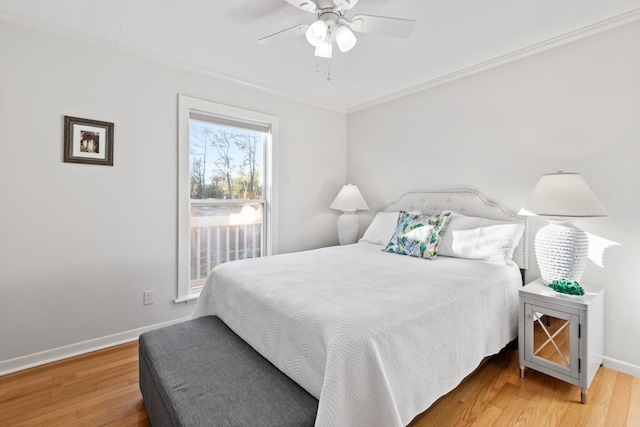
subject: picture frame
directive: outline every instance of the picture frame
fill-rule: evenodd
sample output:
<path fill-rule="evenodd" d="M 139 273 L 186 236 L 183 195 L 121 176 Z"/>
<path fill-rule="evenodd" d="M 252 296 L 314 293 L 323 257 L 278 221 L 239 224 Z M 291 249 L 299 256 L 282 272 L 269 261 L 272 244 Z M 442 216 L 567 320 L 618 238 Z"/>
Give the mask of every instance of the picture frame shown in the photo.
<path fill-rule="evenodd" d="M 64 116 L 64 162 L 113 166 L 113 142 L 114 124 L 109 122 L 100 121 L 68 116 Z"/>

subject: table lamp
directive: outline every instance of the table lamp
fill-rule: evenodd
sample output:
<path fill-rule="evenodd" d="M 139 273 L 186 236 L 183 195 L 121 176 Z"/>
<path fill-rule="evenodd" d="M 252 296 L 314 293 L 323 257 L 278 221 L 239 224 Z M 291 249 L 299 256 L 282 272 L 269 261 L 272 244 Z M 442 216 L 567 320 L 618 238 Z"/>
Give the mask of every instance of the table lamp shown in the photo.
<path fill-rule="evenodd" d="M 342 188 L 331 204 L 330 208 L 344 211 L 337 219 L 337 227 L 340 245 L 356 243 L 359 231 L 359 217 L 355 214 L 356 210 L 368 210 L 369 208 L 367 204 L 356 185 L 346 184 Z"/>
<path fill-rule="evenodd" d="M 589 244 L 587 234 L 572 222 L 577 219 L 600 217 L 608 217 L 607 212 L 580 174 L 561 172 L 542 175 L 523 208 L 530 212 L 547 218 L 549 223 L 540 229 L 535 236 L 535 252 L 543 283 L 547 284 L 559 279 L 567 279 L 579 282 L 585 269 Z"/>

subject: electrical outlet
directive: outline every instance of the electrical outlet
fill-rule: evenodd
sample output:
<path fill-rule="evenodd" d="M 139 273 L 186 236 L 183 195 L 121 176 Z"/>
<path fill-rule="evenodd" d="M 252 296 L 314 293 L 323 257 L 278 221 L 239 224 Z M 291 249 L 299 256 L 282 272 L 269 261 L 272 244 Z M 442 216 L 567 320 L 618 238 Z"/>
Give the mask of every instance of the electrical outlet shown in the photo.
<path fill-rule="evenodd" d="M 149 305 L 154 303 L 154 290 L 148 290 L 144 291 L 144 305 Z"/>

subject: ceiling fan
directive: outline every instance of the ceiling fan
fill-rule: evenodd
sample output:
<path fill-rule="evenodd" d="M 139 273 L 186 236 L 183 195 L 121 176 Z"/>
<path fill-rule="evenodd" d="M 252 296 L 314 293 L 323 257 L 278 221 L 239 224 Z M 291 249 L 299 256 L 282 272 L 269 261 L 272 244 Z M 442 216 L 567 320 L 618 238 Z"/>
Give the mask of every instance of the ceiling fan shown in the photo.
<path fill-rule="evenodd" d="M 341 52 L 347 52 L 355 46 L 357 39 L 354 32 L 365 33 L 372 33 L 401 38 L 409 37 L 415 26 L 415 20 L 367 15 L 357 15 L 350 19 L 345 18 L 345 14 L 357 4 L 359 0 L 284 0 L 288 3 L 304 11 L 316 14 L 317 20 L 310 24 L 300 24 L 265 37 L 258 41 L 263 44 L 272 44 L 293 37 L 305 34 L 308 42 L 315 47 L 315 56 L 331 59 L 334 40 Z"/>

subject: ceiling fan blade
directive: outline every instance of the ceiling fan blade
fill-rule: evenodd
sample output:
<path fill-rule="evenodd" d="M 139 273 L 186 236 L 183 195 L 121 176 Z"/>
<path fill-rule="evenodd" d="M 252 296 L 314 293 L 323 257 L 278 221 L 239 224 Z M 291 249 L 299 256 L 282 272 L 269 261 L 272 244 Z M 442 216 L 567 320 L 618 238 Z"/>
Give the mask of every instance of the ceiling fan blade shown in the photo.
<path fill-rule="evenodd" d="M 352 8 L 357 4 L 359 0 L 334 0 L 334 4 L 338 7 L 338 10 L 347 10 Z"/>
<path fill-rule="evenodd" d="M 269 45 L 278 43 L 283 41 L 289 39 L 299 36 L 304 35 L 308 27 L 308 24 L 302 24 L 283 30 L 262 38 L 258 40 L 258 42 L 265 45 Z"/>
<path fill-rule="evenodd" d="M 288 3 L 299 9 L 310 12 L 314 12 L 319 9 L 318 8 L 317 4 L 312 0 L 284 0 Z"/>
<path fill-rule="evenodd" d="M 401 38 L 408 38 L 413 31 L 416 21 L 408 19 L 375 16 L 371 15 L 356 15 L 349 21 L 343 19 L 353 31 L 365 33 L 372 33 Z"/>

